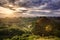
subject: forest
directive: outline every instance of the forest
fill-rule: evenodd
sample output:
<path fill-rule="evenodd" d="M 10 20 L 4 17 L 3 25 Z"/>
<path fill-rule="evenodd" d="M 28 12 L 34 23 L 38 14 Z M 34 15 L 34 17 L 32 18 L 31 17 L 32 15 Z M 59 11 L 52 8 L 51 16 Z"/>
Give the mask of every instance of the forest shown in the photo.
<path fill-rule="evenodd" d="M 0 40 L 60 40 L 60 18 L 58 17 L 29 17 L 27 18 L 23 17 L 15 18 L 17 17 L 13 18 L 9 18 L 7 17 L 5 18 L 0 18 Z"/>

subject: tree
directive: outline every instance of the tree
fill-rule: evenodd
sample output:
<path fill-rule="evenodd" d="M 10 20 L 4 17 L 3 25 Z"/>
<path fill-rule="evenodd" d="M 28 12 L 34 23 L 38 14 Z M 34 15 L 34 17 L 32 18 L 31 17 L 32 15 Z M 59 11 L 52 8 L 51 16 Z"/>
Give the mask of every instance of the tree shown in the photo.
<path fill-rule="evenodd" d="M 46 36 L 51 35 L 55 35 L 55 33 L 54 33 L 57 28 L 58 31 L 58 27 L 56 26 L 59 26 L 55 24 L 59 23 L 55 21 L 59 19 L 53 18 L 48 18 L 42 17 L 44 18 L 39 18 L 36 22 L 35 26 L 32 31 L 34 33 L 32 34 L 44 36 L 45 35 Z"/>

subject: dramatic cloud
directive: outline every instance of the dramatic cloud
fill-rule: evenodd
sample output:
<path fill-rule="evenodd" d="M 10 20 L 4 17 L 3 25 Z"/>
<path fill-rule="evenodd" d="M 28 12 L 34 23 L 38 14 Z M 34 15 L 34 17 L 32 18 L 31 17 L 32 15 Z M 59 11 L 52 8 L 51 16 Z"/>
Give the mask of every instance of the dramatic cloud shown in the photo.
<path fill-rule="evenodd" d="M 0 0 L 0 14 L 1 16 L 0 17 L 2 17 L 4 15 L 4 13 L 7 13 L 8 14 L 8 12 L 10 12 L 10 15 L 12 11 L 14 11 L 14 14 L 16 17 L 37 17 L 37 16 L 40 17 L 40 16 L 45 16 L 45 17 L 59 17 L 60 16 L 60 0 L 57 0 L 57 1 L 56 0 Z M 5 4 L 7 4 L 7 6 Z M 9 11 L 6 11 L 9 10 Z M 11 11 L 11 12 L 10 11 Z M 2 14 L 1 14 L 2 13 Z"/>
<path fill-rule="evenodd" d="M 8 3 L 20 6 L 24 7 L 28 7 L 32 8 L 33 7 L 37 7 L 38 8 L 39 7 L 44 7 L 41 9 L 51 9 L 55 10 L 56 9 L 60 9 L 60 0 L 55 1 L 57 0 L 0 0 L 0 5 Z M 47 5 L 46 6 L 46 4 L 47 4 Z M 42 6 L 42 5 L 43 5 L 44 6 Z"/>
<path fill-rule="evenodd" d="M 36 7 L 47 4 L 44 8 L 47 9 L 59 9 L 60 7 L 60 0 L 55 1 L 57 0 L 18 0 L 20 1 L 16 2 L 17 3 L 21 6 L 26 7 Z"/>

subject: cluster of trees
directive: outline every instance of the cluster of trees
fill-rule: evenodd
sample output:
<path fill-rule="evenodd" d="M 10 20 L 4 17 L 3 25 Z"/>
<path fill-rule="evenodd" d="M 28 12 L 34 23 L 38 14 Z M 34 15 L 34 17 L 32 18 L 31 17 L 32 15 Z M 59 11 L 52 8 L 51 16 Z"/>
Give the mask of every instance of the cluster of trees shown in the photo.
<path fill-rule="evenodd" d="M 44 18 L 39 18 L 36 22 L 35 26 L 32 31 L 35 35 L 48 36 L 56 36 L 60 37 L 59 33 L 60 35 L 60 19 L 58 18 L 48 18 L 42 17 Z"/>

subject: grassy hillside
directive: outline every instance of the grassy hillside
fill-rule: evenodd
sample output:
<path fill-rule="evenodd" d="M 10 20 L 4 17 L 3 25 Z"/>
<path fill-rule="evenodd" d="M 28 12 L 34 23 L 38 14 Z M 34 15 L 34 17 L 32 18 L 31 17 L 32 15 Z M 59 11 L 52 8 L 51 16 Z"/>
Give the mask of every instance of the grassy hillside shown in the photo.
<path fill-rule="evenodd" d="M 59 33 L 60 34 L 60 19 L 59 18 L 49 18 L 50 17 L 46 18 L 46 17 L 35 17 L 35 18 L 22 18 L 22 17 L 19 17 L 19 18 L 0 18 L 0 40 L 39 40 L 42 39 L 41 37 L 43 37 L 44 40 L 46 36 L 46 40 L 48 40 L 49 39 L 50 40 L 51 38 L 55 40 L 56 37 L 56 40 L 58 39 L 59 40 L 59 38 L 58 37 L 60 37 Z M 46 29 L 46 30 L 48 30 L 48 31 L 45 31 L 45 29 L 44 28 L 47 27 L 48 29 Z M 54 29 L 52 30 L 52 28 Z M 41 29 L 42 28 L 42 29 Z M 49 30 L 48 29 L 49 29 Z M 51 36 L 51 37 L 50 37 Z"/>

